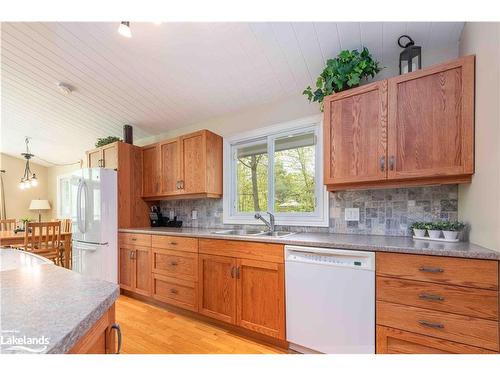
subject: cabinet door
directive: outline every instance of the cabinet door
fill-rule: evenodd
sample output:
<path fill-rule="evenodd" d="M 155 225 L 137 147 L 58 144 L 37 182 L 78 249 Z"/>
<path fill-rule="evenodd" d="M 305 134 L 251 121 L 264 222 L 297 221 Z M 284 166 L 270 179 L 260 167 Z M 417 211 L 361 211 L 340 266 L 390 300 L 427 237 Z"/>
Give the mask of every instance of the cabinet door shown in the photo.
<path fill-rule="evenodd" d="M 102 158 L 103 160 L 102 165 L 104 168 L 113 169 L 118 169 L 118 145 L 119 144 L 115 143 L 114 144 L 107 146 L 103 147 L 102 152 Z"/>
<path fill-rule="evenodd" d="M 494 354 L 495 352 L 489 350 L 431 337 L 382 326 L 377 326 L 376 331 L 376 353 L 379 354 L 465 354 Z"/>
<path fill-rule="evenodd" d="M 238 266 L 236 275 L 237 279 L 237 324 L 245 328 L 270 336 L 281 339 L 285 339 L 285 319 L 284 296 L 284 273 L 283 264 L 242 259 L 238 259 Z"/>
<path fill-rule="evenodd" d="M 206 164 L 205 137 L 204 132 L 197 132 L 180 138 L 181 146 L 181 171 L 182 175 L 181 184 L 182 192 L 185 194 L 202 193 L 206 192 Z"/>
<path fill-rule="evenodd" d="M 151 257 L 151 249 L 148 247 L 134 246 L 134 292 L 144 295 L 149 296 L 151 295 L 151 280 L 152 276 Z"/>
<path fill-rule="evenodd" d="M 389 80 L 388 168 L 389 179 L 411 179 L 429 177 L 442 177 L 456 175 L 473 174 L 474 86 L 474 56 L 469 56 L 434 67 L 399 76 Z"/>
<path fill-rule="evenodd" d="M 102 167 L 102 160 L 103 158 L 102 153 L 102 149 L 97 149 L 95 150 L 89 151 L 87 154 L 87 160 L 88 168 L 95 168 Z"/>
<path fill-rule="evenodd" d="M 325 150 L 324 177 L 326 185 L 354 183 L 382 180 L 386 179 L 387 94 L 387 81 L 381 81 L 330 96 L 325 102 L 324 113 L 324 144 Z"/>
<path fill-rule="evenodd" d="M 160 176 L 160 192 L 162 195 L 177 194 L 180 192 L 180 139 L 175 139 L 166 141 L 159 144 L 160 152 L 160 167 L 161 171 Z"/>
<path fill-rule="evenodd" d="M 133 246 L 120 243 L 119 246 L 119 283 L 121 288 L 128 290 L 134 290 L 134 283 L 133 276 L 134 278 L 133 250 Z"/>
<path fill-rule="evenodd" d="M 159 194 L 159 182 L 158 178 L 159 172 L 158 153 L 159 155 L 158 144 L 153 144 L 155 145 L 147 146 L 142 148 L 142 196 L 154 196 Z"/>
<path fill-rule="evenodd" d="M 233 324 L 236 322 L 236 281 L 235 277 L 236 271 L 236 259 L 229 257 L 200 254 L 199 257 L 199 312 L 207 316 Z"/>

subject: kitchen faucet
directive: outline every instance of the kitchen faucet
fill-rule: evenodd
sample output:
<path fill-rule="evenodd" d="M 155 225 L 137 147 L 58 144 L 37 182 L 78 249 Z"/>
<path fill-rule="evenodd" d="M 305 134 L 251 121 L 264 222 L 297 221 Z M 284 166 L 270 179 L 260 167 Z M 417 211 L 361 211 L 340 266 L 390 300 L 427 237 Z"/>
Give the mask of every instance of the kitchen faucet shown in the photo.
<path fill-rule="evenodd" d="M 254 218 L 258 220 L 260 220 L 268 227 L 269 231 L 274 232 L 275 230 L 275 218 L 273 214 L 269 212 L 266 213 L 269 214 L 270 219 L 268 221 L 262 216 L 260 212 L 257 213 L 255 213 Z"/>

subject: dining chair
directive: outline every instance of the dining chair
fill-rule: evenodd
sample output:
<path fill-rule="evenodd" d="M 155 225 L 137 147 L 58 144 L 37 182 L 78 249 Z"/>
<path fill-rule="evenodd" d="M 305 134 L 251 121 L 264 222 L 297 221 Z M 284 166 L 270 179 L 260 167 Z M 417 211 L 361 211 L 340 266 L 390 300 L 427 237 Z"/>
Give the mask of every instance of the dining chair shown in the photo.
<path fill-rule="evenodd" d="M 61 223 L 61 233 L 71 233 L 72 231 L 72 220 L 68 218 L 65 218 L 61 219 L 54 219 L 54 221 L 60 221 Z M 65 257 L 64 244 L 62 240 L 60 243 L 60 260 L 61 264 L 64 264 Z M 71 250 L 70 253 L 69 259 L 70 269 L 71 267 L 71 259 L 72 261 Z"/>
<path fill-rule="evenodd" d="M 24 242 L 24 251 L 31 252 L 51 260 L 57 265 L 62 265 L 61 256 L 61 243 L 60 239 L 61 229 L 61 221 L 53 221 L 51 222 L 44 222 L 28 223 L 25 233 Z"/>
<path fill-rule="evenodd" d="M 16 228 L 16 219 L 2 219 L 4 220 L 0 220 L 0 230 L 3 231 L 14 231 Z"/>

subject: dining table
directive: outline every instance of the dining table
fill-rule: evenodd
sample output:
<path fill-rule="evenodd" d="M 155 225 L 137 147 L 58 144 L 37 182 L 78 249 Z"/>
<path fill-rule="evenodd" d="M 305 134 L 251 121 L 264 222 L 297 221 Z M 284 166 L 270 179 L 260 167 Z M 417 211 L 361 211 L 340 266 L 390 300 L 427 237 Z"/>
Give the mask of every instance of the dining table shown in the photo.
<path fill-rule="evenodd" d="M 16 233 L 14 230 L 5 230 L 0 232 L 0 246 L 24 246 L 25 231 L 21 231 Z M 60 232 L 60 240 L 63 245 L 64 254 L 64 258 L 63 267 L 70 269 L 70 264 L 72 240 L 72 232 Z"/>

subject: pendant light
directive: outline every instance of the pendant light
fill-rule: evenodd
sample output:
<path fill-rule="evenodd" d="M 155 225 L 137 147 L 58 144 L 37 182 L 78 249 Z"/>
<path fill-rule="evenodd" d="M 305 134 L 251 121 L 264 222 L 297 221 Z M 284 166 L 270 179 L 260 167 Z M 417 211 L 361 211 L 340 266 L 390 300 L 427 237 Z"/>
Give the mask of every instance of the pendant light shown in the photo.
<path fill-rule="evenodd" d="M 38 180 L 35 173 L 32 172 L 30 168 L 30 159 L 35 155 L 30 152 L 29 145 L 29 138 L 27 137 L 25 138 L 26 148 L 26 152 L 21 154 L 26 160 L 26 163 L 24 173 L 21 179 L 18 187 L 22 190 L 32 187 L 36 187 L 38 184 Z"/>
<path fill-rule="evenodd" d="M 128 21 L 122 21 L 119 26 L 118 31 L 118 33 L 125 37 L 130 38 L 132 37 L 132 35 L 130 27 L 130 22 Z"/>

